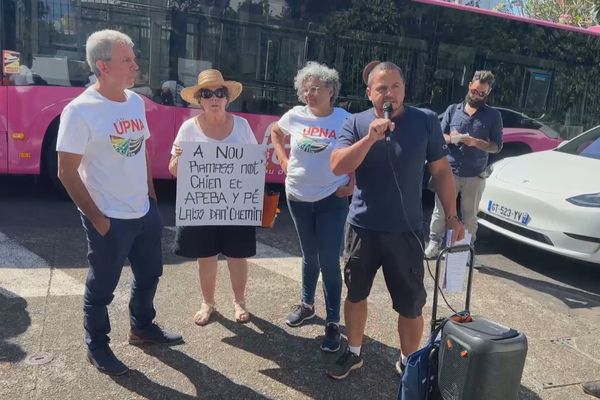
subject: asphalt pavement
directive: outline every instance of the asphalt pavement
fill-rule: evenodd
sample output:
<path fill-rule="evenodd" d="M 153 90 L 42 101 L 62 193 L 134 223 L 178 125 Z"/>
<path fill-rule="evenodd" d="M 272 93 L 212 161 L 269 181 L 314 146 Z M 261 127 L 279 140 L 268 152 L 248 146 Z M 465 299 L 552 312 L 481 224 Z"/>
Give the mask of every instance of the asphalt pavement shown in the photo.
<path fill-rule="evenodd" d="M 126 376 L 111 378 L 96 371 L 85 359 L 82 322 L 82 297 L 86 274 L 86 242 L 77 211 L 71 203 L 55 196 L 47 186 L 28 177 L 0 177 L 0 399 L 193 399 L 395 399 L 399 379 L 393 366 L 399 355 L 395 316 L 382 276 L 378 273 L 369 301 L 369 314 L 363 351 L 365 366 L 343 381 L 331 381 L 323 372 L 337 358 L 318 349 L 324 328 L 324 306 L 321 288 L 317 288 L 317 318 L 301 328 L 289 328 L 283 320 L 300 296 L 300 251 L 291 219 L 282 201 L 282 212 L 273 229 L 258 229 L 258 255 L 250 260 L 248 303 L 252 321 L 245 325 L 234 322 L 231 290 L 225 261 L 219 270 L 216 319 L 200 329 L 191 321 L 201 302 L 195 262 L 173 255 L 174 223 L 174 193 L 171 183 L 159 183 L 160 208 L 164 218 L 163 253 L 165 268 L 156 296 L 157 319 L 162 325 L 182 333 L 186 343 L 171 347 L 152 346 L 136 347 L 127 344 L 128 319 L 127 308 L 132 271 L 126 266 L 109 310 L 112 325 L 111 344 L 116 354 L 132 369 Z M 579 400 L 592 399 L 581 391 L 580 382 L 600 379 L 600 267 L 571 261 L 534 250 L 483 231 L 476 249 L 483 267 L 475 272 L 471 311 L 525 333 L 530 344 L 520 389 L 520 399 Z M 429 299 L 424 311 L 426 320 L 431 315 L 432 279 L 426 276 Z M 463 295 L 449 295 L 449 302 L 460 309 Z M 448 315 L 449 309 L 441 306 L 440 315 Z"/>

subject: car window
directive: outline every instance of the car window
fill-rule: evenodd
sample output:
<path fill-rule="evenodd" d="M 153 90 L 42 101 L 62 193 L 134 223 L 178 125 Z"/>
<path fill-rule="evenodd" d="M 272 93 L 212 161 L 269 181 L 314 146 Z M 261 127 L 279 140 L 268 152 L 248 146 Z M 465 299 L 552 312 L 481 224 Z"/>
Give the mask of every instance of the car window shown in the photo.
<path fill-rule="evenodd" d="M 500 109 L 501 116 L 502 118 L 503 126 L 507 128 L 517 128 L 519 127 L 517 123 L 517 114 L 510 112 L 506 110 Z"/>
<path fill-rule="evenodd" d="M 550 138 L 559 138 L 560 134 L 555 130 L 549 126 L 539 121 L 517 111 L 501 108 L 496 109 L 500 111 L 503 121 L 503 127 L 508 128 L 536 129 L 542 132 Z"/>
<path fill-rule="evenodd" d="M 556 151 L 577 155 L 598 159 L 600 159 L 600 125 L 575 138 L 557 149 Z"/>
<path fill-rule="evenodd" d="M 503 122 L 503 126 L 507 128 L 516 128 L 539 129 L 542 125 L 540 123 L 520 113 L 504 109 L 498 109 L 501 114 Z"/>

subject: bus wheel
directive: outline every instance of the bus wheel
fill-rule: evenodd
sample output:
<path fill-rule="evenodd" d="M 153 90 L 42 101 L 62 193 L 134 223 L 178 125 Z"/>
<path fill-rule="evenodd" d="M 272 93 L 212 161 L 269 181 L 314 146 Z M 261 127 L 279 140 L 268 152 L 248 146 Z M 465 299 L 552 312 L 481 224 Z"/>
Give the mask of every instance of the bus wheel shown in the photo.
<path fill-rule="evenodd" d="M 69 196 L 66 190 L 59 179 L 57 174 L 58 170 L 58 164 L 56 148 L 57 135 L 57 131 L 55 130 L 48 133 L 50 136 L 46 142 L 44 148 L 43 160 L 44 174 L 47 179 L 59 197 L 67 199 Z"/>

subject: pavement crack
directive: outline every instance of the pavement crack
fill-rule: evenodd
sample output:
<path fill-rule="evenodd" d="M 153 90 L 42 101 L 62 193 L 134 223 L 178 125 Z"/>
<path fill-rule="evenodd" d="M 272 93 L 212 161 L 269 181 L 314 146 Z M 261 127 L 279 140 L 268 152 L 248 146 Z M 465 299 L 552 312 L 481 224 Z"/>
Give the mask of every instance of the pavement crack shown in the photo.
<path fill-rule="evenodd" d="M 578 348 L 574 337 L 560 337 L 555 339 L 551 339 L 550 342 L 554 344 L 566 347 L 569 349 L 590 360 L 596 364 L 600 364 L 600 361 L 583 351 Z"/>
<path fill-rule="evenodd" d="M 38 351 L 40 352 L 44 350 L 44 341 L 46 326 L 48 315 L 48 309 L 49 305 L 52 282 L 55 267 L 50 265 L 50 272 L 49 276 L 47 289 L 45 298 L 44 303 L 42 315 L 43 315 L 42 324 L 39 340 L 38 347 Z M 37 386 L 39 378 L 40 368 L 35 367 L 34 374 L 32 393 L 33 392 L 36 399 L 40 398 L 40 393 L 38 393 Z"/>

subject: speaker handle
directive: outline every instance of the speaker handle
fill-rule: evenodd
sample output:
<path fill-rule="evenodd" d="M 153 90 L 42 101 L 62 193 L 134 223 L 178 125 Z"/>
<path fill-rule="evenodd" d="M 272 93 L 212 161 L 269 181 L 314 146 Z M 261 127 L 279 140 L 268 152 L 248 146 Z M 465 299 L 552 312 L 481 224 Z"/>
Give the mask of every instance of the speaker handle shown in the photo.
<path fill-rule="evenodd" d="M 475 254 L 473 245 L 464 244 L 445 248 L 442 250 L 437 258 L 434 277 L 434 288 L 432 312 L 431 323 L 431 332 L 433 333 L 436 328 L 444 319 L 437 319 L 438 294 L 438 290 L 442 290 L 439 285 L 440 273 L 440 266 L 443 257 L 449 254 L 469 251 L 469 269 L 466 293 L 465 306 L 464 310 L 468 312 L 470 311 L 470 304 L 472 284 L 473 274 L 474 266 L 473 268 Z"/>

